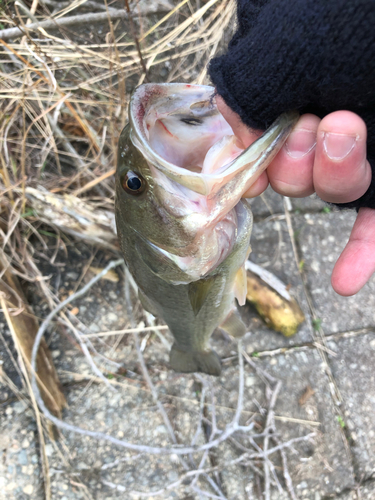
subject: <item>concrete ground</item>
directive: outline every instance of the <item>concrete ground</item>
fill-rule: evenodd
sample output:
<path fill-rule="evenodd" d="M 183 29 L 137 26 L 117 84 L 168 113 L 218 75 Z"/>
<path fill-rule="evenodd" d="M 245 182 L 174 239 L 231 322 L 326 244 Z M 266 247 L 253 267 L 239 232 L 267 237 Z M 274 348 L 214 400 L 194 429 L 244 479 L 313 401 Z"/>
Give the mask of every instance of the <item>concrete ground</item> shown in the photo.
<path fill-rule="evenodd" d="M 313 440 L 301 440 L 285 449 L 296 498 L 315 500 L 330 498 L 346 500 L 375 499 L 375 289 L 374 277 L 355 297 L 341 298 L 330 287 L 330 277 L 333 266 L 348 237 L 355 218 L 355 213 L 328 210 L 318 199 L 292 200 L 289 209 L 292 227 L 288 227 L 282 197 L 269 191 L 252 202 L 255 219 L 251 259 L 271 271 L 286 283 L 304 311 L 306 320 L 294 337 L 287 339 L 268 329 L 249 304 L 242 311 L 249 329 L 242 344 L 254 365 L 245 364 L 245 386 L 242 424 L 252 418 L 259 433 L 266 417 L 262 414 L 267 405 L 267 390 L 263 370 L 282 383 L 274 408 L 276 429 L 280 440 L 286 442 L 315 432 Z M 237 443 L 245 443 L 247 438 L 239 436 L 235 442 L 227 440 L 209 455 L 206 467 L 217 467 L 219 472 L 211 475 L 220 487 L 220 494 L 201 476 L 194 491 L 186 480 L 177 485 L 178 479 L 186 471 L 177 456 L 161 457 L 128 451 L 106 442 L 64 431 L 57 440 L 46 439 L 52 500 L 89 499 L 104 500 L 145 498 L 139 492 L 156 492 L 176 482 L 174 487 L 147 498 L 191 500 L 213 498 L 244 500 L 257 499 L 264 484 L 251 466 L 260 467 L 260 463 L 247 464 L 235 461 L 241 454 Z M 96 381 L 86 360 L 65 328 L 60 325 L 46 336 L 69 404 L 63 415 L 64 421 L 89 429 L 105 432 L 128 442 L 170 447 L 171 441 L 159 411 L 141 374 L 132 336 L 127 335 L 102 338 L 93 342 L 98 352 L 121 365 L 119 369 L 95 356 L 108 379 L 118 391 L 111 391 L 101 382 Z M 1 386 L 0 399 L 0 499 L 44 499 L 39 441 L 33 411 L 28 399 L 21 401 L 14 396 L 8 382 Z M 140 333 L 141 347 L 153 383 L 172 425 L 178 443 L 189 444 L 196 433 L 196 445 L 207 442 L 207 426 L 202 425 L 200 410 L 202 379 L 193 375 L 176 374 L 169 369 L 167 343 L 172 341 L 168 332 L 162 330 L 164 344 L 156 334 Z M 123 295 L 123 277 L 119 271 L 119 282 L 103 280 L 72 305 L 79 308 L 77 316 L 92 333 L 129 327 Z M 238 362 L 235 343 L 216 331 L 211 342 L 223 360 L 223 372 L 219 378 L 203 377 L 214 391 L 218 427 L 222 430 L 233 417 L 238 398 Z M 71 245 L 67 256 L 60 252 L 53 268 L 40 256 L 40 265 L 61 298 L 72 290 L 92 255 L 92 248 Z M 282 465 L 276 453 L 271 459 L 283 491 L 272 484 L 270 499 L 289 498 L 282 472 Z M 22 383 L 2 342 L 3 370 L 18 388 Z M 48 308 L 35 294 L 30 296 L 39 317 L 45 318 Z M 114 256 L 98 252 L 91 265 L 101 267 Z M 9 333 L 1 317 L 0 327 L 6 343 L 14 353 Z M 295 237 L 301 275 L 294 259 L 290 230 Z M 140 319 L 143 313 L 134 299 L 134 315 Z"/>

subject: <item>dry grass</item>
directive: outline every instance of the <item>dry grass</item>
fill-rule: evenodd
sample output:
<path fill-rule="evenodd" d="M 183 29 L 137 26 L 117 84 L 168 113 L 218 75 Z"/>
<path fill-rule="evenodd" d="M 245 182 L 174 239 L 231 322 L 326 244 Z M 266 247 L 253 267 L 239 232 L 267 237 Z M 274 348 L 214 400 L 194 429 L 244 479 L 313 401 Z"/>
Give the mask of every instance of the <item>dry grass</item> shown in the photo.
<path fill-rule="evenodd" d="M 19 0 L 8 4 L 0 14 L 2 33 L 0 44 L 0 96 L 1 100 L 0 129 L 0 226 L 3 255 L 15 273 L 30 281 L 35 281 L 37 277 L 30 260 L 32 256 L 31 234 L 41 239 L 38 229 L 40 222 L 26 195 L 28 187 L 48 190 L 50 194 L 75 195 L 85 200 L 94 200 L 96 205 L 112 210 L 114 197 L 113 174 L 116 162 L 117 139 L 126 121 L 129 96 L 134 87 L 145 81 L 146 76 L 154 81 L 185 81 L 201 83 L 206 82 L 206 64 L 218 48 L 234 16 L 234 0 L 183 0 L 172 5 L 166 0 L 151 2 L 141 1 L 130 4 L 131 18 L 117 18 L 125 12 L 123 2 L 99 2 L 76 0 L 72 2 L 58 2 L 50 0 L 34 0 L 26 4 Z M 93 12 L 105 17 L 105 21 L 90 23 L 81 20 Z M 21 29 L 25 36 L 10 39 L 5 35 L 15 25 Z M 80 19 L 79 24 L 57 26 L 67 17 Z M 52 28 L 36 28 L 40 23 L 52 19 Z M 147 14 L 151 7 L 161 12 Z M 29 31 L 28 25 L 35 27 Z"/>

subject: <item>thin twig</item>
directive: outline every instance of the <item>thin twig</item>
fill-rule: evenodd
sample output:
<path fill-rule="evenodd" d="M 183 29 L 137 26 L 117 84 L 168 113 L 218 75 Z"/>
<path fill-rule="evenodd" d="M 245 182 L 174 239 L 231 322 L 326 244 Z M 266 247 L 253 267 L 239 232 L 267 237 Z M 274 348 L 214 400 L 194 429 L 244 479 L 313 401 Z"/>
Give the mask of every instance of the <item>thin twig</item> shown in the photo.
<path fill-rule="evenodd" d="M 132 14 L 129 6 L 129 2 L 128 0 L 124 0 L 125 2 L 125 6 L 129 20 L 132 34 L 138 53 L 140 61 L 141 66 L 144 74 L 144 80 L 149 83 L 149 79 L 147 70 L 142 53 L 140 43 L 136 33 Z"/>
<path fill-rule="evenodd" d="M 100 22 L 106 22 L 109 16 L 111 20 L 121 19 L 125 19 L 128 17 L 128 13 L 122 9 L 111 9 L 107 12 L 97 13 L 88 13 L 48 20 L 39 22 L 35 22 L 27 25 L 27 30 L 36 30 L 57 29 L 63 27 L 78 25 L 87 25 Z M 18 27 L 5 29 L 0 31 L 0 37 L 3 41 L 25 35 L 25 30 Z M 151 5 L 149 8 L 150 12 L 155 12 Z M 142 12 L 147 15 L 147 10 Z M 162 6 L 159 10 L 162 11 Z"/>
<path fill-rule="evenodd" d="M 272 428 L 274 424 L 274 409 L 278 395 L 282 385 L 281 381 L 277 381 L 275 389 L 272 392 L 270 399 L 267 417 L 266 422 L 265 429 Z M 270 473 L 269 463 L 267 460 L 264 460 L 265 494 L 265 499 L 270 500 L 270 482 L 269 471 Z M 267 433 L 264 439 L 263 450 L 265 455 L 267 455 L 268 449 L 269 438 L 269 434 Z"/>
<path fill-rule="evenodd" d="M 292 480 L 288 469 L 288 466 L 286 453 L 284 448 L 280 448 L 280 453 L 282 462 L 284 479 L 290 496 L 292 500 L 298 500 L 295 493 Z M 276 430 L 275 426 L 273 426 L 273 430 L 272 439 L 277 445 L 281 445 L 282 444 L 280 440 L 277 436 L 276 434 Z"/>
<path fill-rule="evenodd" d="M 116 392 L 116 389 L 110 384 L 108 379 L 102 373 L 95 363 L 85 342 L 81 335 L 67 317 L 64 322 L 67 327 L 73 331 L 74 335 L 78 342 L 80 346 L 82 351 L 86 358 L 90 366 L 93 371 L 106 386 L 112 391 Z"/>
<path fill-rule="evenodd" d="M 165 325 L 161 325 L 159 326 L 149 326 L 137 327 L 126 329 L 120 330 L 116 330 L 104 332 L 100 332 L 91 334 L 82 334 L 82 338 L 95 338 L 121 335 L 131 333 L 139 333 L 152 331 L 167 330 L 169 326 Z"/>

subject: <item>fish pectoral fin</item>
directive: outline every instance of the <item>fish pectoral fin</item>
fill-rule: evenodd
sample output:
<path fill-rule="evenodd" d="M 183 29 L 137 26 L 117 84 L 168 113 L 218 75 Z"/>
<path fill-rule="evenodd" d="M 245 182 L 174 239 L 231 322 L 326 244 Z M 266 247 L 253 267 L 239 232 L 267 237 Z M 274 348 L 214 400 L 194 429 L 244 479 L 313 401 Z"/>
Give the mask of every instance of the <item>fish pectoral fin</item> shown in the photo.
<path fill-rule="evenodd" d="M 247 278 L 246 274 L 245 263 L 237 272 L 234 283 L 234 294 L 240 306 L 242 306 L 246 303 L 247 283 Z"/>
<path fill-rule="evenodd" d="M 238 338 L 243 336 L 246 332 L 246 327 L 241 318 L 239 311 L 235 307 L 229 314 L 222 324 L 219 327 L 233 337 Z"/>
<path fill-rule="evenodd" d="M 173 370 L 177 372 L 191 373 L 192 372 L 202 372 L 210 375 L 219 376 L 221 372 L 221 362 L 219 357 L 215 351 L 209 349 L 206 351 L 185 351 L 181 350 L 173 343 L 170 354 L 170 364 Z"/>
<path fill-rule="evenodd" d="M 203 305 L 215 281 L 215 277 L 209 277 L 201 280 L 190 283 L 188 289 L 188 294 L 191 306 L 196 317 L 197 316 Z"/>

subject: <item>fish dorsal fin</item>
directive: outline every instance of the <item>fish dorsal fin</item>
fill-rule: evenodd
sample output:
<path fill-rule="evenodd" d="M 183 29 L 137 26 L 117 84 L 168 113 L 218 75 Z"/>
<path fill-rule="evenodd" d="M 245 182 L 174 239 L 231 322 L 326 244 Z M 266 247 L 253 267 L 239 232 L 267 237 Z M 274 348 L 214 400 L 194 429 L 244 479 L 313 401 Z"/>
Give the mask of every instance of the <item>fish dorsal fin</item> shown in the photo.
<path fill-rule="evenodd" d="M 193 282 L 189 284 L 188 293 L 189 299 L 195 316 L 197 316 L 203 305 L 215 281 L 215 277 L 211 277 L 203 279 Z"/>
<path fill-rule="evenodd" d="M 244 305 L 246 301 L 247 285 L 247 280 L 245 266 L 244 264 L 237 272 L 234 283 L 234 294 L 237 299 L 240 306 Z"/>

